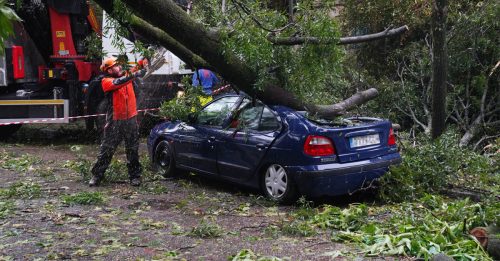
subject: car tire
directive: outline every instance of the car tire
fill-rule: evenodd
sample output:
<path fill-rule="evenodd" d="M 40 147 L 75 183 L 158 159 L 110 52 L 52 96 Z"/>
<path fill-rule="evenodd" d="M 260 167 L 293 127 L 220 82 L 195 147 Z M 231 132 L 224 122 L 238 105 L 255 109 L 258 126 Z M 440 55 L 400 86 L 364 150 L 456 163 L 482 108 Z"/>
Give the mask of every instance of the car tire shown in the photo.
<path fill-rule="evenodd" d="M 296 185 L 294 181 L 291 177 L 281 165 L 277 164 L 272 164 L 265 169 L 264 175 L 262 179 L 262 189 L 265 195 L 270 199 L 281 204 L 287 204 L 294 203 L 298 197 L 298 193 Z"/>
<path fill-rule="evenodd" d="M 175 166 L 175 160 L 172 148 L 166 140 L 162 140 L 156 145 L 154 152 L 154 158 L 153 162 L 156 169 L 163 177 L 167 178 L 176 176 L 178 172 Z"/>

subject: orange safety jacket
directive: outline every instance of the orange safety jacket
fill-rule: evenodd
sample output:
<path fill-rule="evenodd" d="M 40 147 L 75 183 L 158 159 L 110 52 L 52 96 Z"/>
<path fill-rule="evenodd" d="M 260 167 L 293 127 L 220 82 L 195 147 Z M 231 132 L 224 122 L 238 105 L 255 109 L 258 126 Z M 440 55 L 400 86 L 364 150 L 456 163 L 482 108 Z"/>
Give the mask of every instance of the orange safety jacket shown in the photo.
<path fill-rule="evenodd" d="M 121 84 L 116 85 L 112 82 L 116 79 L 108 76 L 102 79 L 102 88 L 105 93 L 109 93 L 112 97 L 108 100 L 112 103 L 111 104 L 113 116 L 113 120 L 124 120 L 129 119 L 137 115 L 136 98 L 135 91 L 134 93 L 133 79 Z"/>

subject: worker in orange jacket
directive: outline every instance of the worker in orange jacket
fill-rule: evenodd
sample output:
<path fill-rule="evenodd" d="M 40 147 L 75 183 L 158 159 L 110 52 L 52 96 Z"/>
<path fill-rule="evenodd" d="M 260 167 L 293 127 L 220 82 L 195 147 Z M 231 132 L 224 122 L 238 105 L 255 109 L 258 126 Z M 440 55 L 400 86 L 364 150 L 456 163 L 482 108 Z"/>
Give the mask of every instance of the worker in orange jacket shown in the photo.
<path fill-rule="evenodd" d="M 89 186 L 97 186 L 103 178 L 104 174 L 110 163 L 114 153 L 117 147 L 123 139 L 125 143 L 128 173 L 131 185 L 140 187 L 141 181 L 142 168 L 140 164 L 138 152 L 139 140 L 137 117 L 137 106 L 136 95 L 134 89 L 134 80 L 145 75 L 146 71 L 143 66 L 148 61 L 141 61 L 138 66 L 130 72 L 125 72 L 115 58 L 107 58 L 102 62 L 101 69 L 106 75 L 101 82 L 102 88 L 108 99 L 108 106 L 106 116 L 106 123 L 104 128 L 104 132 L 97 160 L 91 171 L 92 177 L 89 182 Z"/>

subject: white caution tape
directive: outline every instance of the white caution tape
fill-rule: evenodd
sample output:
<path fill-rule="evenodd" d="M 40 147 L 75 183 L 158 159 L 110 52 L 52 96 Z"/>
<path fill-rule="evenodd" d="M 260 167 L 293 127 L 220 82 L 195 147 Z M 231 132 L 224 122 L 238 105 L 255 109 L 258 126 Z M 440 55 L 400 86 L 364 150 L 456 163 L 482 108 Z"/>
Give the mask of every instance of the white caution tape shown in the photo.
<path fill-rule="evenodd" d="M 216 95 L 220 92 L 221 92 L 230 87 L 229 83 L 228 85 L 226 85 L 214 90 L 212 93 L 212 95 Z"/>
<path fill-rule="evenodd" d="M 68 119 L 78 119 L 96 117 L 100 116 L 104 116 L 107 114 L 93 114 L 95 115 L 90 115 L 76 116 L 64 118 L 50 118 L 34 120 L 18 121 L 4 123 L 0 123 L 0 126 L 12 125 L 21 124 L 40 123 L 50 122 L 55 121 L 59 121 Z M 150 108 L 148 109 L 144 109 L 138 110 L 136 111 L 141 112 L 154 111 L 159 110 L 159 108 Z"/>

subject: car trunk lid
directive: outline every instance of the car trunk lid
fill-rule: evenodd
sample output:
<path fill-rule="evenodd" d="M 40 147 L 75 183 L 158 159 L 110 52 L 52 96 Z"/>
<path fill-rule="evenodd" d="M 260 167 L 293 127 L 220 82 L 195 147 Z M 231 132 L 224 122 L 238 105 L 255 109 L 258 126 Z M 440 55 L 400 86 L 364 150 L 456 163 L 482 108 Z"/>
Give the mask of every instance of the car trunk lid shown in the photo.
<path fill-rule="evenodd" d="M 391 127 L 391 122 L 375 118 L 350 118 L 342 125 L 330 125 L 323 122 L 312 121 L 318 128 L 318 134 L 329 138 L 333 141 L 338 160 L 342 163 L 363 160 L 377 157 L 394 152 L 395 146 L 388 146 L 388 139 Z"/>

